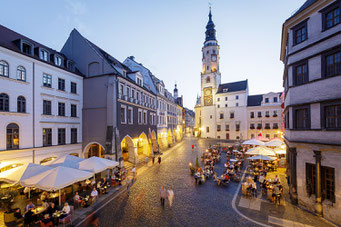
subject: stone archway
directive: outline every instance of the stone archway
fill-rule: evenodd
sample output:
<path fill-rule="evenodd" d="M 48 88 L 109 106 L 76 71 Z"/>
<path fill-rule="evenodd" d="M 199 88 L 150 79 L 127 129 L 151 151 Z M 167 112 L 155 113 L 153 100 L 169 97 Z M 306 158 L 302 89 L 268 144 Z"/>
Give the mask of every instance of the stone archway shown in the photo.
<path fill-rule="evenodd" d="M 144 132 L 143 131 L 139 137 L 138 142 L 138 148 L 137 152 L 139 156 L 140 155 L 151 156 L 152 154 L 151 149 L 150 147 L 148 138 Z"/>
<path fill-rule="evenodd" d="M 171 129 L 169 129 L 168 132 L 167 137 L 168 135 L 167 139 L 168 145 L 172 145 L 173 143 L 173 137 Z"/>
<path fill-rule="evenodd" d="M 153 130 L 151 133 L 152 148 L 152 152 L 154 153 L 157 152 L 157 141 L 156 132 Z"/>
<path fill-rule="evenodd" d="M 103 146 L 99 143 L 95 142 L 90 142 L 85 148 L 83 152 L 83 157 L 85 158 L 89 158 L 93 156 L 95 156 L 99 157 L 104 158 L 104 151 L 105 151 Z"/>
<path fill-rule="evenodd" d="M 158 135 L 157 139 L 159 148 L 162 149 L 163 148 L 162 139 L 162 133 L 159 132 Z"/>
<path fill-rule="evenodd" d="M 122 139 L 121 144 L 122 158 L 123 156 L 124 161 L 128 161 L 132 163 L 135 163 L 136 155 L 134 145 L 132 138 L 128 135 Z"/>

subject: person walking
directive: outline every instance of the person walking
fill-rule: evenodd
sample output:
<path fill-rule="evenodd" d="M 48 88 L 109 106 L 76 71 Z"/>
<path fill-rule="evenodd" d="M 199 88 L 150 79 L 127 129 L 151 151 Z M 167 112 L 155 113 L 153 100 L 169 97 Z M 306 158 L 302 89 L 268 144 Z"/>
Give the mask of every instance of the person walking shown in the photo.
<path fill-rule="evenodd" d="M 161 156 L 158 156 L 158 162 L 160 165 L 161 161 Z"/>
<path fill-rule="evenodd" d="M 192 144 L 192 153 L 194 150 L 194 144 Z"/>
<path fill-rule="evenodd" d="M 130 189 L 132 182 L 130 178 L 131 177 L 127 177 L 126 182 L 128 195 L 128 197 L 130 193 Z"/>
<path fill-rule="evenodd" d="M 135 165 L 132 169 L 133 177 L 133 182 L 135 180 L 137 172 L 136 174 L 136 167 Z"/>
<path fill-rule="evenodd" d="M 197 145 L 194 146 L 194 150 L 196 153 L 197 149 Z"/>
<path fill-rule="evenodd" d="M 170 207 L 172 207 L 172 205 L 174 198 L 174 192 L 171 187 L 169 187 L 168 191 L 167 195 L 168 193 L 168 198 Z"/>
<path fill-rule="evenodd" d="M 152 163 L 154 166 L 155 159 L 155 155 L 153 155 L 152 159 Z"/>
<path fill-rule="evenodd" d="M 164 190 L 164 186 L 161 186 L 159 194 L 161 205 L 163 208 L 165 204 L 166 193 L 167 193 L 165 189 Z"/>

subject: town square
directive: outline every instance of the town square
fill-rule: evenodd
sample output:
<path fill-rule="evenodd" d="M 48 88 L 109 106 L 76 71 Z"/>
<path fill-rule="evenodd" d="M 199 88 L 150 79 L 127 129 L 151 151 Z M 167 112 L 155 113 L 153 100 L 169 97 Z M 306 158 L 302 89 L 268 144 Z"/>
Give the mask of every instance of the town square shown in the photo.
<path fill-rule="evenodd" d="M 341 226 L 341 64 L 341 45 L 340 0 L 236 1 L 173 0 L 111 1 L 68 0 L 54 1 L 39 0 L 5 2 L 0 15 L 0 226 L 231 226 Z"/>

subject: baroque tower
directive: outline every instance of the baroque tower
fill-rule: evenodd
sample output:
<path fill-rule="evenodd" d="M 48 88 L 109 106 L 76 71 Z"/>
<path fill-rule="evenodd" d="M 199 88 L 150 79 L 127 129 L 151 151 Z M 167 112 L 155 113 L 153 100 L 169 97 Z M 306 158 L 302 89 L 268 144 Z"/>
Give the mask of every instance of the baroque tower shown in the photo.
<path fill-rule="evenodd" d="M 219 69 L 219 47 L 218 42 L 216 38 L 216 33 L 215 26 L 212 20 L 211 7 L 210 9 L 209 16 L 209 20 L 206 26 L 205 39 L 204 45 L 202 49 L 202 61 L 201 84 L 201 102 L 202 106 L 211 106 L 215 104 L 215 97 L 214 97 L 221 82 L 221 75 Z"/>

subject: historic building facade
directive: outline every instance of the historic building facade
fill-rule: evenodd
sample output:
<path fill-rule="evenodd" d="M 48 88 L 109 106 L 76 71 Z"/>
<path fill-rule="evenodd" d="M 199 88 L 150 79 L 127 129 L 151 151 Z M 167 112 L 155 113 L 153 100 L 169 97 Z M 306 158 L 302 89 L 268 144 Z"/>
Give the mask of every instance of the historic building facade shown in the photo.
<path fill-rule="evenodd" d="M 341 171 L 339 167 L 341 158 L 341 75 L 341 34 L 340 13 L 341 1 L 329 0 L 314 1 L 308 0 L 296 13 L 284 22 L 282 31 L 281 58 L 285 66 L 283 78 L 283 82 L 285 89 L 285 139 L 288 149 L 287 153 L 288 177 L 292 202 L 311 210 L 340 225 L 341 221 L 340 211 L 341 207 Z"/>
<path fill-rule="evenodd" d="M 0 149 L 0 171 L 16 166 L 31 162 L 36 163 L 45 163 L 66 154 L 82 156 L 82 131 L 83 77 L 75 67 L 73 62 L 64 55 L 31 39 L 0 25 Z"/>
<path fill-rule="evenodd" d="M 279 93 L 272 93 L 256 96 L 261 98 L 264 102 L 260 101 L 258 105 L 248 101 L 254 99 L 249 93 L 248 80 L 221 84 L 221 75 L 219 69 L 219 46 L 216 37 L 216 33 L 215 26 L 212 20 L 212 15 L 210 10 L 208 23 L 206 27 L 206 36 L 202 53 L 201 96 L 197 98 L 197 102 L 195 108 L 195 135 L 205 138 L 213 138 L 231 140 L 243 140 L 248 139 L 258 135 L 260 130 L 256 132 L 251 125 L 258 124 L 263 125 L 263 130 L 266 126 L 265 134 L 272 138 L 281 134 L 280 129 L 281 114 Z M 258 118 L 259 122 L 248 117 L 253 111 L 262 112 L 267 120 L 262 121 L 261 116 Z M 275 133 L 269 131 L 268 126 L 276 127 L 276 122 L 278 128 Z M 272 113 L 271 117 L 267 115 L 268 111 L 279 111 L 276 116 Z M 272 102 L 275 98 L 271 96 L 276 96 L 276 103 Z M 271 102 L 266 102 L 271 99 Z"/>

